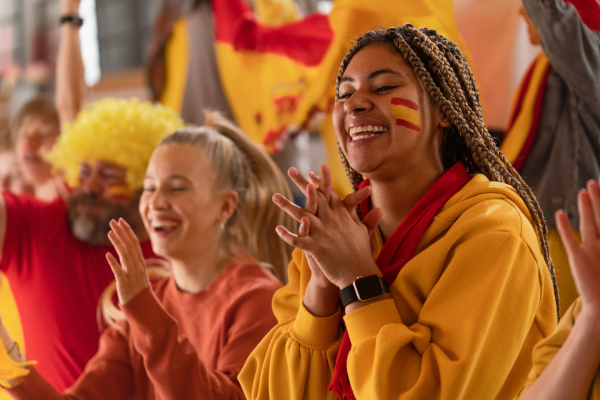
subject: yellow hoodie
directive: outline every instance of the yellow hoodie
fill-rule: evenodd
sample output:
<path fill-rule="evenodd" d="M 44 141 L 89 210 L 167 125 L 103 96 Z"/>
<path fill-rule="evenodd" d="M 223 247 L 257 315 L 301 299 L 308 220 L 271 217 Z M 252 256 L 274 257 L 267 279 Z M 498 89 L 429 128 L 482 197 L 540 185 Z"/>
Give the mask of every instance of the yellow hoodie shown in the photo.
<path fill-rule="evenodd" d="M 348 373 L 356 399 L 511 399 L 518 394 L 527 380 L 534 345 L 553 331 L 557 323 L 553 288 L 528 211 L 523 201 L 509 185 L 492 182 L 479 173 L 443 206 L 422 237 L 415 255 L 403 268 L 390 289 L 393 298 L 363 307 L 341 318 L 340 311 L 329 317 L 321 318 L 311 315 L 301 303 L 311 270 L 302 251 L 296 249 L 289 267 L 289 284 L 275 293 L 273 307 L 278 322 L 249 357 L 238 378 L 248 399 L 336 399 L 335 395 L 327 391 L 332 376 L 344 322 L 352 342 L 352 349 L 348 357 Z M 380 238 L 374 235 L 371 244 L 373 256 L 377 256 L 382 246 Z"/>

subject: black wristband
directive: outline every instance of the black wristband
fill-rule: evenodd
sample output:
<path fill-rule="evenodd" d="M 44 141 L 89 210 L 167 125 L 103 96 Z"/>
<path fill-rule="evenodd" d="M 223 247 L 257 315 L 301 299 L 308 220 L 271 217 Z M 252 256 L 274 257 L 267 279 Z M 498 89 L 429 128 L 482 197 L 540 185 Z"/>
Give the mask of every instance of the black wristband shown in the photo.
<path fill-rule="evenodd" d="M 62 25 L 66 23 L 72 24 L 73 26 L 80 27 L 83 25 L 83 19 L 77 14 L 69 14 L 71 15 L 67 15 L 61 16 L 59 21 L 60 25 Z"/>
<path fill-rule="evenodd" d="M 340 290 L 340 297 L 342 304 L 344 307 L 356 301 L 367 301 L 381 296 L 389 290 L 386 280 L 384 278 L 377 275 L 372 275 L 365 277 L 359 277 L 350 285 Z"/>

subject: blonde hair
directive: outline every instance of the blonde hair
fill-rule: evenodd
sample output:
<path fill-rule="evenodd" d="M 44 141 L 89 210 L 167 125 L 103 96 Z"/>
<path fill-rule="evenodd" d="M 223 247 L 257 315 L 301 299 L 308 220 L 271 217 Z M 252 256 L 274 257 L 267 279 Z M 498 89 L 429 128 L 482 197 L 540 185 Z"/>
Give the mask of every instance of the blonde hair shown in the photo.
<path fill-rule="evenodd" d="M 413 69 L 433 101 L 440 109 L 451 125 L 446 131 L 443 139 L 442 156 L 445 168 L 448 168 L 458 161 L 462 162 L 469 173 L 483 173 L 490 181 L 505 182 L 512 186 L 525 203 L 532 217 L 534 226 L 537 232 L 541 250 L 553 283 L 558 320 L 560 317 L 559 297 L 553 265 L 550 256 L 547 236 L 548 230 L 542 211 L 531 189 L 499 150 L 484 123 L 479 93 L 473 74 L 466 59 L 456 44 L 428 28 L 417 29 L 409 23 L 399 27 L 394 27 L 383 30 L 368 31 L 356 41 L 355 45 L 347 53 L 340 66 L 336 86 L 336 101 L 339 95 L 339 86 L 345 70 L 356 53 L 369 45 L 386 45 L 403 57 L 407 65 Z M 338 149 L 347 174 L 355 191 L 363 179 L 362 175 L 351 167 L 338 144 Z"/>
<path fill-rule="evenodd" d="M 57 170 L 64 170 L 67 183 L 73 187 L 78 186 L 79 167 L 82 162 L 94 162 L 100 160 L 120 165 L 127 169 L 126 180 L 132 189 L 141 188 L 149 159 L 158 142 L 167 135 L 183 126 L 183 121 L 174 111 L 164 106 L 134 99 L 127 100 L 110 98 L 105 98 L 95 102 L 88 108 L 81 111 L 74 122 L 63 124 L 62 132 L 56 145 L 46 156 Z"/>
<path fill-rule="evenodd" d="M 235 125 L 216 112 L 207 112 L 204 127 L 189 126 L 178 130 L 160 141 L 157 147 L 173 144 L 196 146 L 203 150 L 210 160 L 220 190 L 234 190 L 238 193 L 239 201 L 233 214 L 226 224 L 221 239 L 220 250 L 222 259 L 228 259 L 239 249 L 243 250 L 259 261 L 271 264 L 274 275 L 284 283 L 287 281 L 287 266 L 290 260 L 292 248 L 279 238 L 275 230 L 276 225 L 282 225 L 291 230 L 295 229 L 295 221 L 271 201 L 272 194 L 278 192 L 291 199 L 291 193 L 282 173 L 265 151 L 252 141 Z M 105 320 L 113 326 L 115 320 L 122 319 L 122 315 L 112 304 L 114 284 L 105 290 L 101 300 L 101 306 Z M 150 276 L 164 276 L 166 272 L 149 267 Z"/>

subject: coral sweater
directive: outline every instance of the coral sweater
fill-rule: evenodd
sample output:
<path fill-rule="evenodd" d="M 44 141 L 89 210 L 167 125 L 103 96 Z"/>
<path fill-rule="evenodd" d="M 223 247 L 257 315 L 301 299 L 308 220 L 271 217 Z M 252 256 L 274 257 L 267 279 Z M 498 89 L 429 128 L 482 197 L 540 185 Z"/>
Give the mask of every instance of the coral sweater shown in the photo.
<path fill-rule="evenodd" d="M 172 276 L 162 280 L 141 292 L 121 308 L 128 319 L 118 325 L 120 329 L 108 328 L 102 335 L 98 352 L 88 363 L 84 372 L 74 385 L 63 394 L 59 394 L 32 368 L 31 373 L 17 386 L 8 392 L 16 399 L 46 400 L 65 399 L 108 399 L 112 400 L 129 399 L 143 400 L 168 399 L 243 399 L 244 395 L 237 381 L 237 376 L 250 352 L 276 322 L 271 310 L 272 295 L 281 285 L 274 277 L 254 260 L 242 262 L 231 262 L 217 279 L 202 292 L 194 294 L 185 293 L 178 290 Z"/>

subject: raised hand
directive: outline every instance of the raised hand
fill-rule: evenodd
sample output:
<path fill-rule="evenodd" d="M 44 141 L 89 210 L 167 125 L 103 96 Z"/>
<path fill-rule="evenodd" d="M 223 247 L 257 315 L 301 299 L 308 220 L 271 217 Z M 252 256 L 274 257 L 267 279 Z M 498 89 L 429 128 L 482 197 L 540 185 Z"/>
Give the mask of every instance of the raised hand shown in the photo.
<path fill-rule="evenodd" d="M 304 235 L 294 235 L 282 226 L 278 227 L 277 231 L 281 238 L 289 244 L 304 250 L 316 261 L 325 278 L 334 285 L 340 288 L 352 282 L 357 276 L 377 273 L 378 269 L 371 257 L 369 234 L 369 228 L 354 214 L 354 207 L 371 193 L 371 189 L 366 187 L 341 200 L 332 188 L 328 199 L 312 184 L 306 184 L 306 190 L 309 207 L 316 200 L 317 212 L 313 214 L 291 203 L 278 194 L 273 197 L 276 204 L 294 218 L 301 223 L 300 234 L 311 232 Z M 377 211 L 367 216 L 366 220 L 375 227 L 381 217 L 381 212 Z"/>
<path fill-rule="evenodd" d="M 583 301 L 583 312 L 593 315 L 595 319 L 600 319 L 600 185 L 595 181 L 590 181 L 587 186 L 587 190 L 583 188 L 578 194 L 578 205 L 580 218 L 581 244 L 573 230 L 567 216 L 563 211 L 558 211 L 555 216 L 559 232 L 567 252 L 574 279 L 579 293 Z"/>
<path fill-rule="evenodd" d="M 106 258 L 115 276 L 118 297 L 121 304 L 125 304 L 145 288 L 149 286 L 149 280 L 144 257 L 138 240 L 130 226 L 121 218 L 118 223 L 113 220 L 110 223 L 112 231 L 108 233 L 108 238 L 114 246 L 120 258 L 120 264 L 112 254 L 107 253 Z"/>

